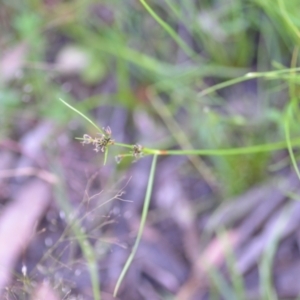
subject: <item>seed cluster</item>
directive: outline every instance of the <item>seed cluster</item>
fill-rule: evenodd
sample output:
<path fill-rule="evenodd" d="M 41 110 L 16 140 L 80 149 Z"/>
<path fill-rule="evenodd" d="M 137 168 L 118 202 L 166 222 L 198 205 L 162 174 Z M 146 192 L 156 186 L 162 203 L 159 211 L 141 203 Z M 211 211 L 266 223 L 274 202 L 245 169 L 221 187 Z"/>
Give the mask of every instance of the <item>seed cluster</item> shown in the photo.
<path fill-rule="evenodd" d="M 114 140 L 111 137 L 111 130 L 109 126 L 105 127 L 107 128 L 103 128 L 104 132 L 104 134 L 100 134 L 99 133 L 100 137 L 96 137 L 94 138 L 86 134 L 83 135 L 83 139 L 82 144 L 92 144 L 96 147 L 95 148 L 94 150 L 97 152 L 102 151 L 100 152 L 105 152 L 107 146 L 112 145 L 114 144 Z"/>
<path fill-rule="evenodd" d="M 135 158 L 136 159 L 137 159 L 143 156 L 143 146 L 139 144 L 135 144 L 133 147 L 133 155 Z"/>
<path fill-rule="evenodd" d="M 105 152 L 108 146 L 112 145 L 116 142 L 111 138 L 112 132 L 109 126 L 105 127 L 107 128 L 103 128 L 103 133 L 99 134 L 99 137 L 92 137 L 88 134 L 84 134 L 81 142 L 83 145 L 87 144 L 91 144 L 95 147 L 93 151 L 100 152 L 98 151 Z M 132 156 L 136 159 L 133 161 L 136 161 L 143 156 L 143 151 L 144 147 L 143 146 L 139 144 L 135 144 L 130 152 L 125 154 L 120 154 L 116 157 L 116 161 L 119 163 L 123 157 L 128 157 Z"/>

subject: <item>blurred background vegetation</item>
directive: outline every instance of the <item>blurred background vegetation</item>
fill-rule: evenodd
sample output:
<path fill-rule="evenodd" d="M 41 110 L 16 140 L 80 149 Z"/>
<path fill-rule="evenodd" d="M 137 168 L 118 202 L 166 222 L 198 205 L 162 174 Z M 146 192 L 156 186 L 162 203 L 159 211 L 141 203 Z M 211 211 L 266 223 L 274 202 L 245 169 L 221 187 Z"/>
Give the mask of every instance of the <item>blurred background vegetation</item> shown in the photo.
<path fill-rule="evenodd" d="M 13 142 L 19 143 L 25 135 L 42 122 L 50 122 L 55 129 L 43 140 L 43 158 L 47 160 L 46 168 L 59 175 L 65 183 L 81 181 L 84 189 L 90 175 L 84 175 L 86 164 L 92 164 L 97 170 L 103 167 L 103 156 L 92 152 L 90 148 L 82 146 L 73 139 L 85 133 L 95 135 L 94 129 L 59 102 L 60 97 L 91 117 L 101 126 L 111 126 L 114 138 L 121 142 L 133 144 L 137 142 L 148 147 L 163 149 L 177 148 L 212 149 L 243 147 L 285 141 L 283 124 L 285 109 L 290 100 L 298 98 L 299 74 L 292 70 L 282 75 L 281 70 L 298 67 L 300 40 L 300 6 L 298 0 L 206 0 L 201 1 L 159 0 L 144 1 L 130 0 L 96 1 L 92 0 L 70 1 L 53 0 L 35 1 L 1 0 L 0 17 L 0 137 L 2 148 L 6 148 Z M 244 193 L 254 186 L 267 182 L 274 177 L 285 173 L 291 167 L 287 151 L 201 158 L 195 157 L 180 164 L 179 172 L 182 179 L 181 184 L 191 191 L 190 200 L 192 207 L 207 213 L 206 218 L 234 197 Z M 98 191 L 119 181 L 131 167 L 132 160 L 124 159 L 118 166 L 113 159 L 119 150 L 111 150 L 108 161 L 109 175 Z M 219 289 L 218 285 L 212 289 L 212 298 L 243 299 L 241 294 L 230 298 L 227 289 Z M 60 170 L 61 157 L 74 172 L 68 175 L 68 170 Z M 251 73 L 264 72 L 275 71 L 272 76 L 251 77 Z M 157 293 L 170 300 L 177 292 L 168 292 L 168 297 L 159 288 Z M 210 203 L 200 207 L 200 199 L 204 193 Z M 291 126 L 291 135 L 296 136 L 298 129 L 295 121 Z M 164 167 L 175 162 L 167 158 L 161 162 Z M 132 190 L 140 188 L 139 183 L 133 182 Z M 143 296 L 132 299 L 157 299 Z"/>

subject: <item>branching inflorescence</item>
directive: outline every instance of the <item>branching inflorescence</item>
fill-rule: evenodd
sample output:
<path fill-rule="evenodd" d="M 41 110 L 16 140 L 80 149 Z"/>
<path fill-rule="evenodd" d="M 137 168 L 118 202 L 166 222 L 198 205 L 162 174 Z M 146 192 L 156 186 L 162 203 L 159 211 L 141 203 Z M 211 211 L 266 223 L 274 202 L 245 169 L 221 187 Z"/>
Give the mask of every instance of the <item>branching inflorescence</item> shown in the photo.
<path fill-rule="evenodd" d="M 92 144 L 96 147 L 95 148 L 94 150 L 97 152 L 102 151 L 100 152 L 105 152 L 106 148 L 109 146 L 114 144 L 114 140 L 111 137 L 111 130 L 109 126 L 105 127 L 107 128 L 103 128 L 104 134 L 100 133 L 100 137 L 96 137 L 94 138 L 85 133 L 83 136 L 83 141 L 81 142 L 83 145 L 86 144 Z"/>
<path fill-rule="evenodd" d="M 99 152 L 99 151 L 104 152 L 106 152 L 107 148 L 111 145 L 115 145 L 115 141 L 111 136 L 112 132 L 109 126 L 105 127 L 107 128 L 103 128 L 103 133 L 98 133 L 100 137 L 91 137 L 90 135 L 86 134 L 83 135 L 83 138 L 81 138 L 82 142 L 80 142 L 84 145 L 87 144 L 91 144 L 95 146 L 94 151 Z M 120 162 L 122 158 L 129 156 L 132 156 L 137 160 L 143 156 L 143 146 L 139 144 L 136 144 L 131 147 L 133 151 L 129 151 L 131 152 L 126 154 L 121 154 L 116 157 L 117 162 Z"/>
<path fill-rule="evenodd" d="M 265 152 L 269 152 L 286 149 L 288 147 L 295 168 L 298 168 L 293 153 L 293 147 L 300 145 L 300 138 L 291 139 L 289 131 L 289 119 L 292 112 L 292 105 L 296 105 L 294 100 L 289 106 L 285 124 L 286 136 L 286 141 L 281 141 L 273 143 L 236 148 L 220 149 L 202 149 L 166 150 L 147 148 L 137 144 L 132 145 L 116 142 L 111 138 L 112 133 L 110 127 L 108 126 L 102 129 L 96 125 L 93 121 L 75 108 L 60 98 L 61 102 L 84 118 L 100 132 L 99 137 L 92 137 L 85 133 L 82 138 L 75 138 L 81 141 L 82 144 L 92 144 L 96 152 L 100 151 L 105 153 L 104 158 L 104 164 L 105 164 L 109 146 L 113 145 L 129 149 L 131 150 L 125 154 L 120 154 L 116 157 L 116 161 L 120 162 L 123 157 L 134 157 L 136 160 L 143 156 L 153 155 L 153 158 L 145 198 L 141 219 L 141 222 L 135 243 L 116 284 L 114 292 L 114 296 L 116 296 L 120 286 L 133 260 L 142 235 L 146 220 L 153 187 L 154 175 L 157 162 L 157 157 L 160 155 L 200 155 L 213 156 L 236 155 L 251 154 Z M 297 173 L 299 176 L 300 172 L 298 169 Z"/>

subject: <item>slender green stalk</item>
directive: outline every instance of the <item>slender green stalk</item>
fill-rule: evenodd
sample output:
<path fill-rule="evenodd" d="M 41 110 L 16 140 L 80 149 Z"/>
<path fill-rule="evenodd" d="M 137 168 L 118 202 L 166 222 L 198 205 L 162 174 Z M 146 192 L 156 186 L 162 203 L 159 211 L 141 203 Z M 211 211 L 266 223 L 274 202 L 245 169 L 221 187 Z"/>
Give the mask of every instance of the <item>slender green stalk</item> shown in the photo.
<path fill-rule="evenodd" d="M 141 3 L 152 17 L 158 22 L 161 26 L 173 39 L 183 50 L 189 57 L 193 58 L 197 55 L 182 39 L 173 29 L 173 28 L 159 17 L 155 12 L 147 3 L 145 0 L 140 0 Z"/>
<path fill-rule="evenodd" d="M 95 124 L 92 120 L 78 110 L 60 98 L 59 97 L 59 101 L 60 101 L 65 105 L 77 113 L 85 119 L 96 128 L 96 129 L 102 133 L 104 133 L 102 129 Z"/>
<path fill-rule="evenodd" d="M 288 223 L 290 216 L 293 212 L 294 205 L 289 204 L 280 214 L 277 220 L 273 225 L 273 232 L 270 232 L 267 238 L 268 240 L 264 249 L 261 262 L 259 267 L 259 271 L 261 291 L 261 295 L 262 299 L 272 299 L 276 300 L 278 299 L 276 291 L 274 288 L 272 270 L 274 262 L 276 252 L 278 248 L 280 240 L 281 240 L 284 234 L 284 231 Z"/>
<path fill-rule="evenodd" d="M 132 149 L 134 146 L 134 145 L 127 144 L 116 142 L 115 141 L 114 145 L 117 146 L 128 148 Z"/>
<path fill-rule="evenodd" d="M 285 120 L 286 136 L 288 140 L 274 143 L 264 144 L 246 147 L 242 147 L 223 149 L 204 149 L 182 150 L 167 150 L 147 148 L 143 148 L 143 153 L 146 155 L 192 155 L 213 156 L 236 155 L 252 154 L 266 152 L 276 151 L 286 149 L 286 148 L 291 149 L 296 146 L 300 146 L 300 138 L 290 139 L 289 130 L 289 123 L 288 119 L 290 116 L 290 112 L 291 107 L 289 107 L 288 112 L 289 112 Z M 96 125 L 88 118 L 83 114 L 66 102 L 60 99 L 60 101 L 73 110 L 82 116 L 92 124 L 99 130 L 101 129 Z M 116 142 L 113 145 L 126 148 L 133 149 L 134 145 L 127 144 Z M 74 139 L 80 140 L 84 140 L 84 138 L 78 138 L 78 137 Z M 300 171 L 299 173 L 299 179 L 300 177 Z"/>
<path fill-rule="evenodd" d="M 147 148 L 143 149 L 144 153 L 150 154 L 165 155 L 195 155 L 212 156 L 235 155 L 253 154 L 255 153 L 268 152 L 280 150 L 287 148 L 286 141 L 281 141 L 276 143 L 264 144 L 254 146 L 246 147 L 242 147 L 223 149 L 207 149 L 185 150 L 162 150 Z M 300 145 L 300 138 L 289 140 L 291 148 L 297 145 Z"/>
<path fill-rule="evenodd" d="M 258 153 L 269 152 L 281 150 L 288 148 L 289 146 L 292 148 L 296 146 L 300 146 L 300 138 L 293 139 L 289 139 L 288 146 L 287 145 L 287 141 L 281 141 L 273 143 L 256 145 L 247 147 L 240 147 L 224 149 L 204 149 L 182 150 L 173 150 L 155 149 L 143 147 L 143 151 L 144 155 L 159 155 L 163 156 L 168 155 L 190 155 L 213 156 L 223 156 L 238 155 L 253 154 Z M 114 143 L 114 146 L 118 146 L 133 149 L 134 145 L 119 143 Z M 76 137 L 75 139 L 79 140 L 83 140 L 85 139 Z"/>
<path fill-rule="evenodd" d="M 293 147 L 292 141 L 290 137 L 290 119 L 292 119 L 293 107 L 297 100 L 298 99 L 293 99 L 290 103 L 287 108 L 284 125 L 285 130 L 286 142 L 290 157 L 291 158 L 292 164 L 299 179 L 300 181 L 300 173 L 295 156 L 293 150 L 292 145 Z"/>
<path fill-rule="evenodd" d="M 242 274 L 239 273 L 237 267 L 237 261 L 233 250 L 234 250 L 227 237 L 227 234 L 224 228 L 221 228 L 217 233 L 218 238 L 221 240 L 224 245 L 224 250 L 225 254 L 226 262 L 230 276 L 231 281 L 235 292 L 239 300 L 244 300 L 245 298 L 246 300 L 244 283 Z"/>
<path fill-rule="evenodd" d="M 141 239 L 145 224 L 149 208 L 153 186 L 155 172 L 157 161 L 157 155 L 154 155 L 153 158 L 149 176 L 146 194 L 145 197 L 143 208 L 141 219 L 141 221 L 138 232 L 137 237 L 131 252 L 124 266 L 116 284 L 114 291 L 114 296 L 115 298 L 117 294 L 121 284 L 134 258 L 139 244 Z"/>
<path fill-rule="evenodd" d="M 221 272 L 219 272 L 215 266 L 211 265 L 206 270 L 208 276 L 211 282 L 215 287 L 220 295 L 222 295 L 223 299 L 228 300 L 238 300 L 235 295 L 233 290 L 228 283 Z"/>
<path fill-rule="evenodd" d="M 241 82 L 257 78 L 279 79 L 283 78 L 282 77 L 285 73 L 296 72 L 300 71 L 300 70 L 299 66 L 298 68 L 288 68 L 281 70 L 272 71 L 266 72 L 261 72 L 257 73 L 253 72 L 254 73 L 248 73 L 243 76 L 226 81 L 215 85 L 205 89 L 198 93 L 198 98 L 200 98 L 208 94 L 212 93 L 216 91 L 233 85 Z"/>
<path fill-rule="evenodd" d="M 83 253 L 83 255 L 87 262 L 88 268 L 91 278 L 93 294 L 94 300 L 101 300 L 100 287 L 100 281 L 98 273 L 98 267 L 96 255 L 93 246 L 89 243 L 88 238 L 85 233 L 81 235 L 81 236 L 77 234 L 79 228 L 75 228 L 74 231 L 77 240 Z"/>
<path fill-rule="evenodd" d="M 295 37 L 295 41 L 299 41 L 300 37 L 300 33 L 297 27 L 298 26 L 295 26 L 288 13 L 286 10 L 285 6 L 284 1 L 280 0 L 278 0 L 278 4 L 280 9 L 281 14 L 280 14 L 286 23 L 289 27 L 290 28 L 290 32 L 294 33 Z M 299 45 L 299 42 L 298 43 Z"/>
<path fill-rule="evenodd" d="M 65 194 L 65 190 L 63 184 L 55 185 L 56 198 L 60 207 L 64 212 L 69 224 L 72 224 L 70 228 L 74 235 L 82 251 L 84 257 L 87 263 L 87 266 L 89 273 L 91 281 L 93 294 L 93 300 L 101 300 L 100 287 L 100 279 L 98 273 L 98 267 L 96 254 L 92 246 L 89 241 L 87 236 L 82 227 L 79 220 L 74 220 L 69 217 L 73 214 L 73 210 L 71 206 L 68 201 L 66 201 L 67 198 Z M 56 173 L 60 172 L 58 166 L 54 166 L 58 169 Z"/>
<path fill-rule="evenodd" d="M 106 148 L 104 154 L 104 161 L 103 165 L 105 165 L 107 160 L 108 152 L 108 148 Z"/>

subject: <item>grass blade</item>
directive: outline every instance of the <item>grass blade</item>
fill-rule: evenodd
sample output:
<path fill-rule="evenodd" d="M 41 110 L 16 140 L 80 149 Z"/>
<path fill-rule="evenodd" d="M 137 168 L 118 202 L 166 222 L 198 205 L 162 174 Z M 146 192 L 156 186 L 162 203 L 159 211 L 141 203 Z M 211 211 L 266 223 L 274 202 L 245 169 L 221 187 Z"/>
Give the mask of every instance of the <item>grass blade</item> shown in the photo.
<path fill-rule="evenodd" d="M 296 102 L 296 99 L 293 99 L 288 106 L 287 109 L 285 117 L 284 125 L 286 140 L 287 146 L 291 160 L 292 164 L 299 179 L 300 181 L 300 173 L 295 156 L 293 151 L 291 139 L 290 134 L 290 117 L 292 120 L 293 107 Z"/>
<path fill-rule="evenodd" d="M 78 110 L 60 98 L 59 97 L 59 101 L 60 101 L 65 105 L 74 111 L 85 119 L 96 128 L 99 132 L 104 133 L 102 129 L 95 124 L 92 120 Z"/>
<path fill-rule="evenodd" d="M 230 277 L 230 279 L 232 283 L 234 295 L 236 295 L 236 298 L 240 300 L 246 299 L 246 296 L 244 284 L 243 275 L 239 273 L 237 266 L 237 260 L 235 256 L 233 247 L 229 241 L 225 229 L 222 228 L 216 232 L 219 239 L 223 242 L 224 246 L 224 252 L 227 266 Z"/>
<path fill-rule="evenodd" d="M 141 3 L 145 8 L 148 12 L 157 22 L 172 38 L 182 49 L 190 58 L 193 58 L 197 55 L 174 30 L 171 26 L 159 17 L 151 7 L 147 4 L 145 0 L 140 0 Z"/>
<path fill-rule="evenodd" d="M 108 148 L 105 148 L 104 158 L 104 162 L 103 165 L 107 165 L 106 164 L 108 153 Z"/>
<path fill-rule="evenodd" d="M 237 300 L 232 289 L 226 281 L 224 277 L 221 272 L 214 267 L 215 266 L 210 266 L 207 270 L 207 275 L 208 275 L 212 285 L 214 285 L 216 289 L 218 294 L 222 295 L 222 298 L 223 296 L 225 300 Z"/>
<path fill-rule="evenodd" d="M 115 298 L 117 294 L 121 284 L 133 260 L 135 255 L 142 235 L 146 220 L 150 203 L 153 185 L 154 180 L 154 176 L 157 162 L 157 155 L 154 155 L 153 158 L 149 176 L 147 188 L 144 202 L 142 214 L 141 219 L 141 223 L 138 232 L 137 237 L 131 252 L 124 266 L 116 284 L 114 291 L 114 296 Z"/>
<path fill-rule="evenodd" d="M 292 214 L 294 206 L 288 205 L 279 215 L 277 221 L 273 225 L 273 232 L 271 232 L 267 238 L 268 240 L 262 256 L 261 262 L 259 266 L 260 286 L 260 290 L 262 299 L 270 299 L 277 300 L 278 298 L 273 280 L 273 273 L 272 275 L 273 266 L 275 263 L 275 256 L 278 249 L 279 244 L 284 235 L 284 231 L 287 226 L 290 219 L 290 215 Z"/>
<path fill-rule="evenodd" d="M 63 183 L 63 180 L 61 180 L 61 184 L 55 186 L 54 190 L 58 204 L 59 208 L 64 212 L 68 222 L 71 231 L 74 235 L 81 249 L 83 256 L 87 263 L 87 268 L 89 273 L 92 286 L 93 300 L 101 300 L 100 277 L 99 279 L 97 256 L 94 249 L 87 236 L 79 220 L 70 218 L 74 212 L 71 206 L 67 200 L 66 189 Z M 60 178 L 63 178 L 62 172 L 57 164 L 53 167 L 55 174 L 61 174 Z"/>

